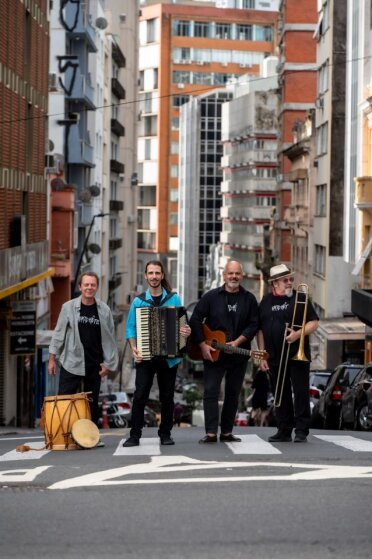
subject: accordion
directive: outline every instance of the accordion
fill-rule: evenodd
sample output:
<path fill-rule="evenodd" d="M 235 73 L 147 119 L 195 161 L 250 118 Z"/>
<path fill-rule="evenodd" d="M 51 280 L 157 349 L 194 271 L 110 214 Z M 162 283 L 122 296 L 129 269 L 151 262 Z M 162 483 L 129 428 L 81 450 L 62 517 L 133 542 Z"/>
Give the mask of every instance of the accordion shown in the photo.
<path fill-rule="evenodd" d="M 187 319 L 185 307 L 136 307 L 137 346 L 138 351 L 142 356 L 143 360 L 149 360 L 155 357 L 172 358 L 177 357 L 182 355 L 186 348 L 186 338 L 180 335 L 180 327 L 187 325 Z"/>

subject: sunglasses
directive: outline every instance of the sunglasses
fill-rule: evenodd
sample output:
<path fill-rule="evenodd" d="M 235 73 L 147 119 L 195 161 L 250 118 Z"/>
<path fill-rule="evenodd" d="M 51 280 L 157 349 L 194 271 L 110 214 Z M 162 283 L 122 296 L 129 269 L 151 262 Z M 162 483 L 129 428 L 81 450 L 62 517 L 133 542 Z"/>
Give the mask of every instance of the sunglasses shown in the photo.
<path fill-rule="evenodd" d="M 294 279 L 295 278 L 283 278 L 279 281 L 282 281 L 284 283 L 293 283 Z"/>

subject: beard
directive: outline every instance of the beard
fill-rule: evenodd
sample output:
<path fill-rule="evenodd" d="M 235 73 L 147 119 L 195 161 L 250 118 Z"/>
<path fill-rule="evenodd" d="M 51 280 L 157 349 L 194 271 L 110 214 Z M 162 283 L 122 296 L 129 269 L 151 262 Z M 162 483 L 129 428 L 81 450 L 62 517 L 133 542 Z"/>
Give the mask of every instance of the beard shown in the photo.
<path fill-rule="evenodd" d="M 239 281 L 228 281 L 226 285 L 231 289 L 235 289 L 239 288 Z"/>
<path fill-rule="evenodd" d="M 285 290 L 285 295 L 290 298 L 293 296 L 293 287 L 287 287 Z"/>

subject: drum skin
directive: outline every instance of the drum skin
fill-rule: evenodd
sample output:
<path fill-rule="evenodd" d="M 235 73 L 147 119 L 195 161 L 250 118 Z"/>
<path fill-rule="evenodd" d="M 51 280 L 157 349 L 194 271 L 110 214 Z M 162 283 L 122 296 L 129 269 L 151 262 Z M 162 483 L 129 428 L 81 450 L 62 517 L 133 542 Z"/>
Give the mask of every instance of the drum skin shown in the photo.
<path fill-rule="evenodd" d="M 85 449 L 90 449 L 95 447 L 98 443 L 100 439 L 99 429 L 94 422 L 88 419 L 79 419 L 72 424 L 71 434 L 73 439 L 80 448 Z"/>
<path fill-rule="evenodd" d="M 82 392 L 77 394 L 67 395 L 45 396 L 42 411 L 42 421 L 44 425 L 44 434 L 46 447 L 51 450 L 74 450 L 79 448 L 73 439 L 71 433 L 72 426 L 78 419 L 87 419 L 91 420 L 91 415 L 88 396 L 87 393 Z"/>

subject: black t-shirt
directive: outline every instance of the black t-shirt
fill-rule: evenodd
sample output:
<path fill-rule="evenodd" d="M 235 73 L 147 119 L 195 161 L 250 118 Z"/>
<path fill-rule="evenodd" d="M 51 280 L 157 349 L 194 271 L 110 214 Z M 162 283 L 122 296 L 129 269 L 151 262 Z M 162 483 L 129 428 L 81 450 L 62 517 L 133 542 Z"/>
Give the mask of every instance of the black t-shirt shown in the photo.
<path fill-rule="evenodd" d="M 238 311 L 239 299 L 239 292 L 231 292 L 225 291 L 227 309 L 229 324 L 228 332 L 229 331 L 232 339 L 235 339 L 238 335 L 236 331 Z"/>
<path fill-rule="evenodd" d="M 92 365 L 98 365 L 103 362 L 103 353 L 102 346 L 100 322 L 96 303 L 88 305 L 81 303 L 80 314 L 78 321 L 79 335 L 84 349 L 85 363 L 87 366 Z"/>
<path fill-rule="evenodd" d="M 299 294 L 296 312 L 296 316 L 293 322 L 293 317 L 295 301 L 295 294 L 290 298 L 286 296 L 278 296 L 271 293 L 264 297 L 259 306 L 259 316 L 260 324 L 259 328 L 263 333 L 265 344 L 265 348 L 269 355 L 269 364 L 275 365 L 279 364 L 282 350 L 286 323 L 290 326 L 294 322 L 294 330 L 298 330 L 302 327 L 303 315 L 305 307 L 303 294 Z M 319 319 L 310 301 L 307 303 L 306 322 Z M 300 341 L 298 340 L 290 345 L 289 352 L 289 357 L 293 357 L 297 353 Z M 306 357 L 310 360 L 310 349 L 309 336 L 305 336 L 305 340 L 304 349 Z"/>

